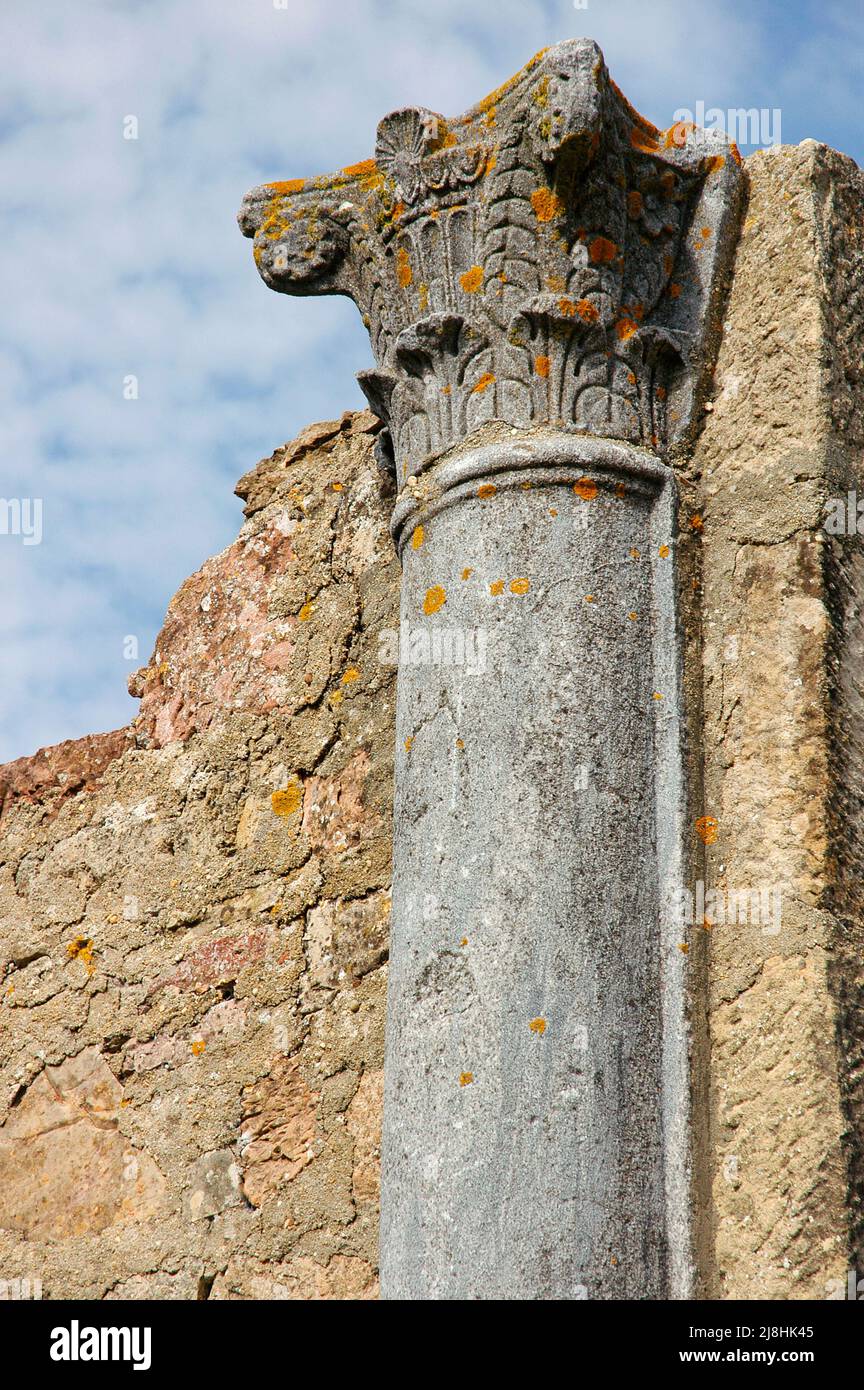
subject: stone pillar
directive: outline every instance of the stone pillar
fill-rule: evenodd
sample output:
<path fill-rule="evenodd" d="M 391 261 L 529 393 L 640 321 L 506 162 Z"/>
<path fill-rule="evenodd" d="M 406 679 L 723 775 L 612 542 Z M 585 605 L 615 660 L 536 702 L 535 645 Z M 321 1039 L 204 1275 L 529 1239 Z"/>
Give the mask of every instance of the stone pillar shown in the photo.
<path fill-rule="evenodd" d="M 320 179 L 266 185 L 249 193 L 239 218 L 266 283 L 289 294 L 348 293 L 359 304 L 377 361 L 359 380 L 384 424 L 378 459 L 400 482 L 392 529 L 404 565 L 398 705 L 393 907 L 382 1167 L 381 1289 L 388 1298 L 686 1298 L 692 1291 L 690 1060 L 684 973 L 688 941 L 665 906 L 688 872 L 687 800 L 676 567 L 677 463 L 686 458 L 709 375 L 724 275 L 735 238 L 741 173 L 735 146 L 688 126 L 659 132 L 636 114 L 611 82 L 595 44 L 574 40 L 538 54 L 518 75 L 455 121 L 412 107 L 382 120 L 374 159 Z"/>

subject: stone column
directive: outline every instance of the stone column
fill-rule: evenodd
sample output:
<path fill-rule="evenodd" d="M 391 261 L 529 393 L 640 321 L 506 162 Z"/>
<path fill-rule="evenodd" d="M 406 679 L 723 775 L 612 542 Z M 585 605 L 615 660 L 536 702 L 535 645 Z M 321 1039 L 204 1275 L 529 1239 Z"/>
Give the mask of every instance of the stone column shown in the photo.
<path fill-rule="evenodd" d="M 349 293 L 369 328 L 377 366 L 359 378 L 383 425 L 378 461 L 400 481 L 392 528 L 403 563 L 391 960 L 382 1169 L 381 1289 L 388 1298 L 686 1298 L 692 1290 L 690 1068 L 685 971 L 688 941 L 665 906 L 685 877 L 687 798 L 675 568 L 676 462 L 686 458 L 709 374 L 724 274 L 735 237 L 741 172 L 735 147 L 690 126 L 659 132 L 636 114 L 611 82 L 597 47 L 577 40 L 539 53 L 518 75 L 455 121 L 412 107 L 382 120 L 374 159 L 321 179 L 265 185 L 249 194 L 239 217 L 265 282 L 288 294 Z"/>

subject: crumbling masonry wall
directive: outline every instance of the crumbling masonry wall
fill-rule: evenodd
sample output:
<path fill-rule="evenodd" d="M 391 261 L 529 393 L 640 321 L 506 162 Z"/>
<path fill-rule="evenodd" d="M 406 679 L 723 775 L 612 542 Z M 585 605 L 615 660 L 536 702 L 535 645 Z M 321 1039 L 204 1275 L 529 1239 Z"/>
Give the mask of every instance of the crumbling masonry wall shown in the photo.
<path fill-rule="evenodd" d="M 142 708 L 130 730 L 68 744 L 0 769 L 0 989 L 0 1276 L 41 1280 L 47 1298 L 369 1298 L 375 1296 L 379 1127 L 390 868 L 394 670 L 378 660 L 378 634 L 397 624 L 398 568 L 386 524 L 391 506 L 370 451 L 377 421 L 368 412 L 309 429 L 241 481 L 248 519 L 235 543 L 188 580 L 173 600 L 151 664 L 131 682 Z"/>

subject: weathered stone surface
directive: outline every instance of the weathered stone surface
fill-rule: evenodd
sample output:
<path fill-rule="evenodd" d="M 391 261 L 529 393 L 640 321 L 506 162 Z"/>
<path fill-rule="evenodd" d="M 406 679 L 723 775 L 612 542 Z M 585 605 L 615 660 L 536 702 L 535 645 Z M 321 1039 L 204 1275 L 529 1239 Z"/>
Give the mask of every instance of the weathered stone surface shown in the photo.
<path fill-rule="evenodd" d="M 151 1157 L 128 1143 L 118 1126 L 124 1091 L 96 1047 L 89 1047 L 56 1067 L 45 1067 L 0 1128 L 0 1228 L 19 1232 L 27 1240 L 60 1240 L 90 1232 L 98 1233 L 114 1223 L 143 1222 L 158 1216 L 164 1207 L 165 1179 Z"/>
<path fill-rule="evenodd" d="M 864 574 L 860 535 L 830 538 L 823 528 L 826 499 L 856 488 L 863 497 L 860 356 L 864 179 L 852 161 L 810 141 L 759 153 L 748 160 L 750 192 L 717 368 L 715 394 L 693 464 L 684 514 L 699 513 L 702 525 L 681 548 L 693 551 L 693 579 L 700 587 L 705 716 L 694 733 L 705 750 L 704 815 L 715 827 L 704 848 L 705 885 L 721 892 L 782 884 L 782 922 L 724 922 L 703 933 L 708 951 L 708 1074 L 711 1114 L 702 1202 L 711 1219 L 703 1237 L 704 1288 L 713 1297 L 824 1298 L 833 1286 L 844 1290 L 848 1268 L 861 1270 L 862 1034 L 861 786 L 864 721 L 860 691 L 860 619 Z"/>
<path fill-rule="evenodd" d="M 242 480 L 248 516 L 237 542 L 182 586 L 143 677 L 141 716 L 96 756 L 97 739 L 49 750 L 0 772 L 16 795 L 5 800 L 0 851 L 0 1264 L 7 1278 L 39 1275 L 46 1298 L 364 1297 L 376 1296 L 377 1152 L 389 903 L 394 669 L 379 660 L 379 631 L 397 626 L 398 566 L 386 525 L 392 503 L 371 453 L 377 424 L 367 412 L 309 429 Z"/>
<path fill-rule="evenodd" d="M 683 816 L 678 778 L 680 710 L 674 636 L 674 485 L 670 471 L 649 455 L 623 446 L 541 432 L 448 455 L 431 471 L 430 503 L 398 517 L 403 548 L 402 626 L 442 637 L 446 630 L 483 634 L 483 660 L 472 666 L 443 657 L 401 667 L 399 674 L 393 896 L 382 1166 L 381 1280 L 384 1297 L 493 1299 L 654 1298 L 687 1295 L 689 1281 L 686 1045 L 681 940 L 662 919 L 663 882 L 674 872 Z"/>
<path fill-rule="evenodd" d="M 681 123 L 662 133 L 636 113 L 611 81 L 598 47 L 588 40 L 573 40 L 540 52 L 514 77 L 456 120 L 416 107 L 390 113 L 379 124 L 375 158 L 322 178 L 268 183 L 247 194 L 238 222 L 251 238 L 258 270 L 270 288 L 294 294 L 346 293 L 356 301 L 370 334 L 378 368 L 358 378 L 373 408 L 387 427 L 379 451 L 405 478 L 427 457 L 447 449 L 493 418 L 515 425 L 552 423 L 659 448 L 689 437 L 695 402 L 706 387 L 720 283 L 735 240 L 741 157 L 724 138 Z"/>

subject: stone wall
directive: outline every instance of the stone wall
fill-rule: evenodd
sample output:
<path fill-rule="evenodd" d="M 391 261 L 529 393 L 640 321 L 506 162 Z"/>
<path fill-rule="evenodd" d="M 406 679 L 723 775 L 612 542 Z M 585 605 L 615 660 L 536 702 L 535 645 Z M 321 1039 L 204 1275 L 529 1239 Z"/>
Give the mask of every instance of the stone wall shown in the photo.
<path fill-rule="evenodd" d="M 716 372 L 713 401 L 690 472 L 702 525 L 693 542 L 701 551 L 701 635 L 704 695 L 701 741 L 705 783 L 703 814 L 712 818 L 705 851 L 705 883 L 721 892 L 783 884 L 781 930 L 728 923 L 710 928 L 707 992 L 710 1093 L 705 1205 L 710 1217 L 703 1252 L 706 1291 L 713 1297 L 774 1299 L 844 1297 L 848 1268 L 860 1267 L 861 1038 L 861 813 L 862 739 L 860 605 L 864 597 L 861 537 L 830 537 L 823 527 L 826 500 L 857 487 L 862 496 L 861 299 L 864 275 L 861 234 L 864 178 L 853 161 L 810 140 L 800 146 L 759 152 L 748 161 L 749 197 Z"/>
<path fill-rule="evenodd" d="M 172 602 L 151 663 L 129 682 L 142 707 L 130 729 L 61 745 L 0 769 L 0 1065 L 0 1270 L 4 1279 L 40 1278 L 45 1298 L 368 1298 L 376 1296 L 378 1152 L 390 869 L 394 670 L 379 661 L 378 633 L 397 624 L 398 567 L 387 528 L 391 504 L 370 451 L 377 422 L 366 413 L 310 428 L 241 481 L 247 519 L 236 542 L 187 581 Z"/>

